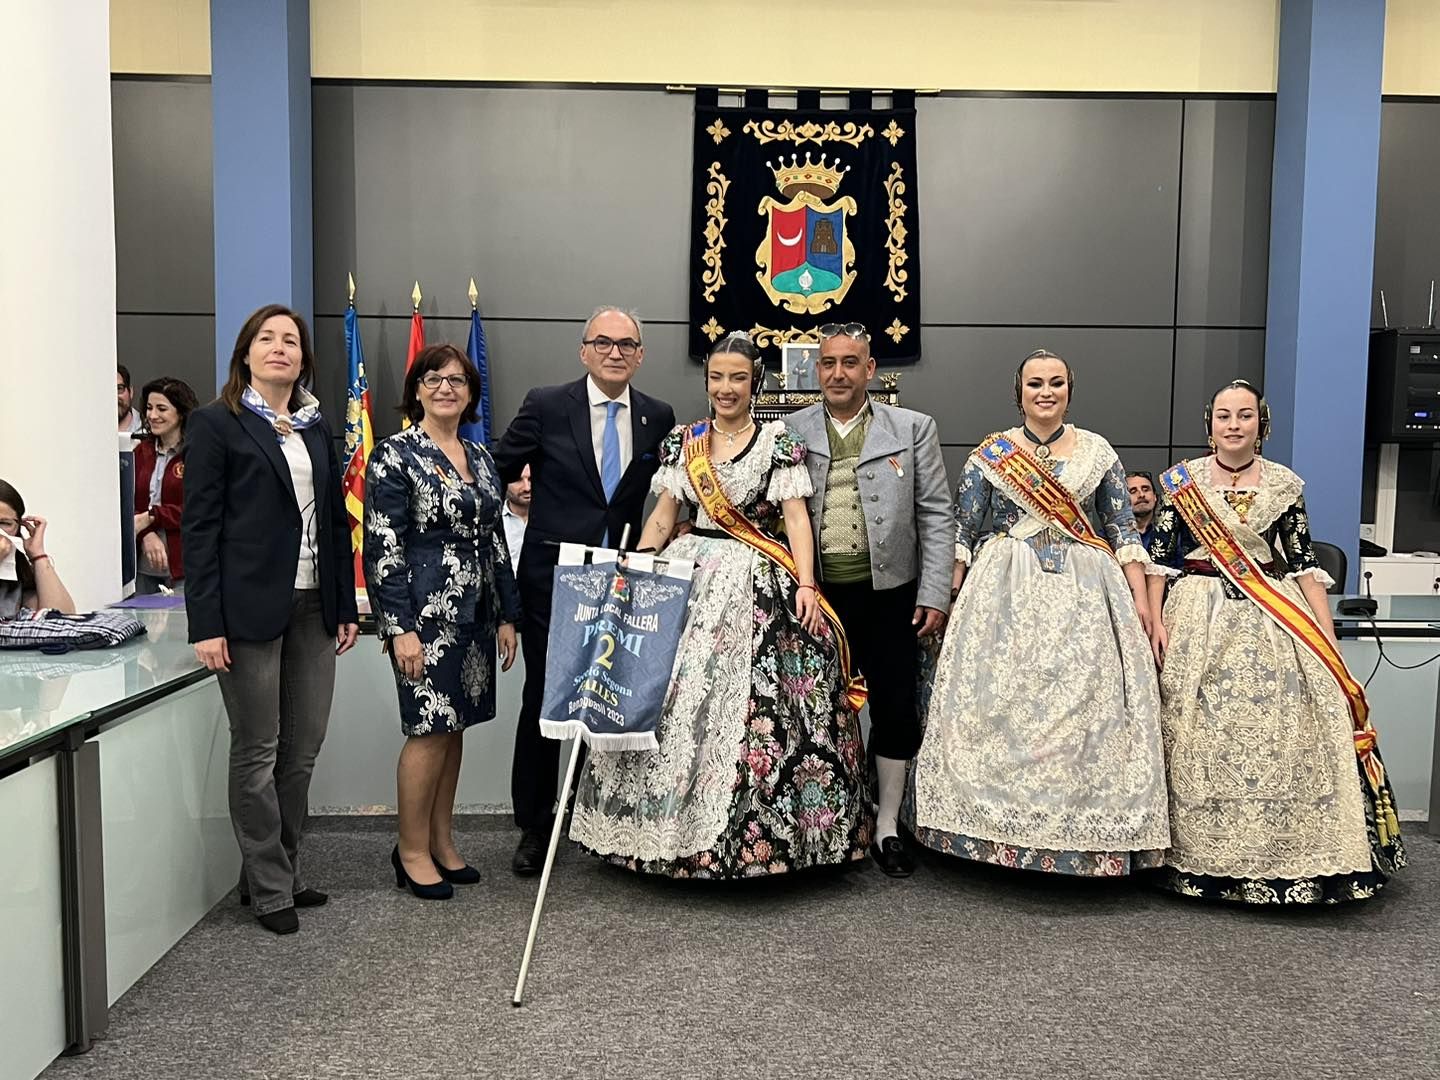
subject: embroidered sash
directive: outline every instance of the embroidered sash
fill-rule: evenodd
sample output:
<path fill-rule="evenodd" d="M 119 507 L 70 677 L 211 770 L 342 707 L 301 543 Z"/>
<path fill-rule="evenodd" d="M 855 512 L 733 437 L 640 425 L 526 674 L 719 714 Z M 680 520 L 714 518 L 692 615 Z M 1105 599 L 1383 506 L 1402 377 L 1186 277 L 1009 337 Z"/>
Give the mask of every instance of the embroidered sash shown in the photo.
<path fill-rule="evenodd" d="M 1352 719 L 1354 746 L 1377 801 L 1377 826 L 1382 844 L 1386 842 L 1386 832 L 1399 835 L 1398 821 L 1384 789 L 1384 769 L 1376 751 L 1378 738 L 1370 721 L 1368 704 L 1363 688 L 1349 672 L 1337 648 L 1323 632 L 1309 609 L 1293 601 L 1277 588 L 1248 555 L 1223 520 L 1213 511 L 1185 462 L 1162 473 L 1161 486 L 1196 539 L 1203 545 L 1219 572 L 1324 666 L 1343 692 Z"/>
<path fill-rule="evenodd" d="M 1094 529 L 1084 511 L 1070 491 L 1046 468 L 1016 441 L 1000 432 L 989 437 L 972 452 L 1004 481 L 1006 492 L 1046 523 L 1076 540 L 1114 557 L 1114 550 Z"/>
<path fill-rule="evenodd" d="M 708 421 L 702 419 L 687 429 L 684 440 L 685 467 L 701 505 L 714 524 L 731 537 L 745 544 L 781 567 L 798 583 L 798 568 L 789 549 L 777 540 L 764 534 L 732 504 L 724 492 L 709 456 Z M 837 642 L 846 700 L 856 712 L 864 705 L 868 694 L 863 678 L 852 674 L 851 658 L 847 639 L 837 613 L 817 588 L 816 594 L 821 611 L 832 626 Z"/>

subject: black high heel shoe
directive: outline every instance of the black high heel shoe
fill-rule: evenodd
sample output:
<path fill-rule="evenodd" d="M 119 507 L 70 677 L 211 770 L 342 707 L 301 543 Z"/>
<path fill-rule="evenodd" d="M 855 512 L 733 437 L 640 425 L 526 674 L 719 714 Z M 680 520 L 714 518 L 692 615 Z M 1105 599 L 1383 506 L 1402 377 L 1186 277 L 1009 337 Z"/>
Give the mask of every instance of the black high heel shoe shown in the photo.
<path fill-rule="evenodd" d="M 441 863 L 432 853 L 432 860 L 443 880 L 456 885 L 469 885 L 478 884 L 481 879 L 480 872 L 475 868 L 467 864 L 458 869 L 451 870 Z"/>
<path fill-rule="evenodd" d="M 429 900 L 443 900 L 451 898 L 454 890 L 451 884 L 445 880 L 432 884 L 421 884 L 408 877 L 398 852 L 398 843 L 392 850 L 391 862 L 395 871 L 397 888 L 408 888 L 418 898 Z"/>

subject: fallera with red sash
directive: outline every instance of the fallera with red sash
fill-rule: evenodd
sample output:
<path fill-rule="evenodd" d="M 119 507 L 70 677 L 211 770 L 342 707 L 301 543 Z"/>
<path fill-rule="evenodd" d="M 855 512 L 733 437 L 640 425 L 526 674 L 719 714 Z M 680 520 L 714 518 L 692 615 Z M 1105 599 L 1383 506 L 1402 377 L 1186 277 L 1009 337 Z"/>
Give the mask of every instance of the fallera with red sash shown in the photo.
<path fill-rule="evenodd" d="M 773 561 L 799 583 L 798 568 L 792 554 L 785 545 L 761 531 L 732 504 L 724 492 L 709 455 L 709 420 L 701 420 L 687 428 L 684 439 L 685 468 L 703 508 L 718 529 Z M 853 674 L 849 645 L 838 615 L 817 587 L 816 594 L 822 612 L 832 628 L 836 638 L 847 703 L 858 712 L 869 696 L 862 676 Z"/>
<path fill-rule="evenodd" d="M 1213 511 L 1186 463 L 1178 464 L 1161 475 L 1161 486 L 1194 536 L 1204 546 L 1216 569 L 1290 636 L 1320 662 L 1342 690 L 1352 719 L 1355 750 L 1377 801 L 1376 825 L 1381 844 L 1389 843 L 1388 836 L 1398 836 L 1400 827 L 1384 781 L 1384 769 L 1377 752 L 1377 735 L 1371 723 L 1364 689 L 1350 674 L 1338 650 L 1318 624 L 1310 611 L 1283 594 L 1252 560 L 1223 521 Z"/>
<path fill-rule="evenodd" d="M 995 433 L 985 440 L 972 452 L 1010 484 L 1006 491 L 1016 497 L 1029 510 L 1047 523 L 1074 539 L 1114 557 L 1114 550 L 1094 529 L 1084 511 L 1072 494 L 1059 480 L 1019 443 L 1002 433 Z"/>

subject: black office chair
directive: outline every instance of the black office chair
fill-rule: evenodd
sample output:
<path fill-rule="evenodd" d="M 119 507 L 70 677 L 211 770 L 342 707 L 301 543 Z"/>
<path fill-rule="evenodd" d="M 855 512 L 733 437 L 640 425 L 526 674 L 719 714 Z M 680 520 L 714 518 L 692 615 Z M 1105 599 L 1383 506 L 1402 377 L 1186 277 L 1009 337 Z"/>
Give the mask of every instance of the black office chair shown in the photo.
<path fill-rule="evenodd" d="M 1333 594 L 1344 594 L 1347 574 L 1348 560 L 1344 550 L 1332 544 L 1313 540 L 1312 545 L 1320 565 L 1334 580 L 1334 584 L 1328 587 L 1327 592 Z"/>

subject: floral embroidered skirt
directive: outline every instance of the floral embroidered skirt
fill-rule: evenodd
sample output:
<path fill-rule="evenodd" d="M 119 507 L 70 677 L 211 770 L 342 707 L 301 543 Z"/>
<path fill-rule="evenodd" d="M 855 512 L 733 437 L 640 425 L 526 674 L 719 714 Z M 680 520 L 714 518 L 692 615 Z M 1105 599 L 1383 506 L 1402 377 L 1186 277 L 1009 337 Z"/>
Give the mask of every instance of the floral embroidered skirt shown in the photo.
<path fill-rule="evenodd" d="M 1166 886 L 1183 895 L 1261 904 L 1333 903 L 1373 896 L 1406 860 L 1387 783 L 1378 797 L 1360 768 L 1353 744 L 1353 724 L 1342 692 L 1324 667 L 1249 600 L 1227 598 L 1219 578 L 1185 575 L 1172 586 L 1164 611 L 1170 646 L 1161 678 L 1173 841 L 1166 855 Z M 1297 605 L 1307 604 L 1294 580 L 1276 584 Z"/>
<path fill-rule="evenodd" d="M 794 583 L 784 571 L 737 540 L 692 534 L 675 541 L 666 554 L 697 562 L 690 604 L 657 734 L 658 751 L 589 752 L 577 793 L 570 835 L 588 850 L 614 864 L 639 872 L 686 878 L 741 878 L 861 860 L 866 856 L 873 828 L 858 717 L 844 701 L 836 639 L 827 624 L 818 638 L 807 633 L 794 618 Z"/>
<path fill-rule="evenodd" d="M 480 622 L 464 624 L 422 619 L 417 628 L 423 650 L 423 669 L 421 679 L 411 680 L 401 675 L 392 663 L 398 693 L 402 732 L 407 736 L 455 733 L 473 724 L 491 720 L 496 712 L 495 668 L 496 664 L 495 628 Z"/>
<path fill-rule="evenodd" d="M 941 853 L 1015 868 L 1090 876 L 1116 876 L 1159 866 L 1169 839 L 1158 694 L 1152 656 L 1123 574 L 1112 557 L 1079 544 L 1067 546 L 1061 571 L 1046 572 L 1027 543 L 1002 535 L 983 545 L 961 592 L 938 657 L 928 699 L 925 740 L 915 763 L 903 817 L 920 843 Z"/>

